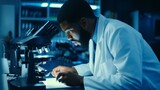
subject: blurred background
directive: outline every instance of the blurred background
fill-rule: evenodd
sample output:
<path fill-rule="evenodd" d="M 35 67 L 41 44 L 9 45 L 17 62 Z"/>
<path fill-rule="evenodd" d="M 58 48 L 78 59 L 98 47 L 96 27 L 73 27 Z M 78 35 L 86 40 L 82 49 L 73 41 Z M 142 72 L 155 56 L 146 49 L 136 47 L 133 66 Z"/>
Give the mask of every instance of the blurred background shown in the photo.
<path fill-rule="evenodd" d="M 59 31 L 55 33 L 51 40 L 51 44 L 47 47 L 54 56 L 51 61 L 45 63 L 44 68 L 46 68 L 49 70 L 58 65 L 67 65 L 71 66 L 82 63 L 87 63 L 89 54 L 88 56 L 87 48 L 83 48 L 78 46 L 74 46 L 71 42 L 67 40 L 65 33 L 61 31 L 56 20 L 56 17 L 60 7 L 67 0 L 0 0 L 0 37 L 1 41 L 4 41 L 5 49 L 5 56 L 10 62 L 10 68 L 11 73 L 17 73 L 17 68 L 22 67 L 18 64 L 20 63 L 15 56 L 15 53 L 14 53 L 17 49 L 17 47 L 13 42 L 20 38 L 23 38 L 33 34 L 34 33 L 38 30 L 48 21 L 52 22 L 58 29 Z M 101 14 L 102 14 L 106 17 L 111 18 L 118 19 L 129 24 L 130 25 L 140 32 L 144 38 L 151 46 L 159 59 L 160 61 L 160 5 L 160 1 L 158 0 L 86 0 L 91 6 L 94 12 L 97 16 Z M 43 48 L 37 48 L 40 49 L 45 49 Z"/>

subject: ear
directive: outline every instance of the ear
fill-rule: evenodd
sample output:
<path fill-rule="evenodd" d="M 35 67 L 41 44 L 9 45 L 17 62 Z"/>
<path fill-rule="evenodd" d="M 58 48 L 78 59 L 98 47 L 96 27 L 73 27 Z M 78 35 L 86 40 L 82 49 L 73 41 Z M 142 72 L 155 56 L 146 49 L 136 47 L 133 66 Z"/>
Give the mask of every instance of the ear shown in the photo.
<path fill-rule="evenodd" d="M 80 24 L 83 29 L 86 29 L 87 27 L 87 18 L 83 17 L 80 19 Z"/>

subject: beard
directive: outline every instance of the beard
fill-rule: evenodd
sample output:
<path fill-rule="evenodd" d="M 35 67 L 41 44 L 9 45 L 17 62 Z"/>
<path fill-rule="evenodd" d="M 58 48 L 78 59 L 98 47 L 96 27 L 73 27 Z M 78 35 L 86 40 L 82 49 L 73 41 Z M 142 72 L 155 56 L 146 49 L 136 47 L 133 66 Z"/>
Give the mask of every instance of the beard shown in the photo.
<path fill-rule="evenodd" d="M 79 36 L 79 42 L 80 42 L 82 47 L 87 48 L 88 48 L 89 41 L 91 37 L 91 34 L 85 30 L 81 28 L 83 27 L 79 26 L 80 30 L 79 31 L 80 36 L 79 34 L 80 38 Z"/>

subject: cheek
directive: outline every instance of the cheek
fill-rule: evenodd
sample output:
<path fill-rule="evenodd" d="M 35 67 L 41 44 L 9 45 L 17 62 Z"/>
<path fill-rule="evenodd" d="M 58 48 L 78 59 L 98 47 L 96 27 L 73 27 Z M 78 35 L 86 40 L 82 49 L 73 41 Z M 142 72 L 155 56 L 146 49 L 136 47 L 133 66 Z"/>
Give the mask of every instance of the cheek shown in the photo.
<path fill-rule="evenodd" d="M 80 36 L 77 32 L 76 34 L 72 34 L 73 39 L 77 41 L 79 41 L 80 37 Z"/>

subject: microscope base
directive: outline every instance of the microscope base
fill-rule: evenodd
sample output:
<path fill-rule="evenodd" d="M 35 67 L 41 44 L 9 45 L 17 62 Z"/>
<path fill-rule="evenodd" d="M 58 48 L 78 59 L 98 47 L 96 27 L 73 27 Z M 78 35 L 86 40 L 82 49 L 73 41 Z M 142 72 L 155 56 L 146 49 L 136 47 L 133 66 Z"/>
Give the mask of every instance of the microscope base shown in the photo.
<path fill-rule="evenodd" d="M 28 84 L 27 82 L 27 78 L 20 78 L 15 80 L 14 80 L 9 83 L 9 90 L 46 90 L 46 89 L 45 85 L 41 82 L 41 83 L 32 84 Z"/>

